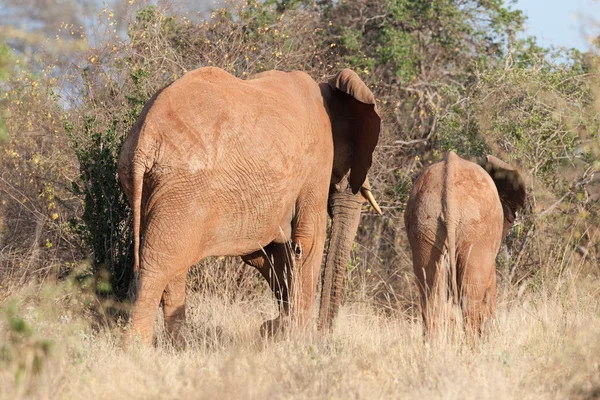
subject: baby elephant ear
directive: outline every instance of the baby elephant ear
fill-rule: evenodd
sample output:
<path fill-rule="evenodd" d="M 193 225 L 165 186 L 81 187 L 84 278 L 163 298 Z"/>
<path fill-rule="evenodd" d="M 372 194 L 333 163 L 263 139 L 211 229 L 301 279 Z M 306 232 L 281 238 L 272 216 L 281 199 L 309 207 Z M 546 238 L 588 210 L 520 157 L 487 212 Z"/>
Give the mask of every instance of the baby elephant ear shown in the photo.
<path fill-rule="evenodd" d="M 352 126 L 349 133 L 349 139 L 353 143 L 354 151 L 349 180 L 352 191 L 355 195 L 361 187 L 365 179 L 372 162 L 372 154 L 378 142 L 381 126 L 381 119 L 377 109 L 375 97 L 371 91 L 355 72 L 349 69 L 344 69 L 328 80 L 328 85 L 336 92 L 353 100 L 342 102 L 349 107 L 347 111 L 352 117 Z"/>
<path fill-rule="evenodd" d="M 504 212 L 505 219 L 512 224 L 517 211 L 524 207 L 526 195 L 525 184 L 522 178 L 516 169 L 503 161 L 491 155 L 487 155 L 480 165 L 487 171 L 494 181 L 498 191 Z"/>

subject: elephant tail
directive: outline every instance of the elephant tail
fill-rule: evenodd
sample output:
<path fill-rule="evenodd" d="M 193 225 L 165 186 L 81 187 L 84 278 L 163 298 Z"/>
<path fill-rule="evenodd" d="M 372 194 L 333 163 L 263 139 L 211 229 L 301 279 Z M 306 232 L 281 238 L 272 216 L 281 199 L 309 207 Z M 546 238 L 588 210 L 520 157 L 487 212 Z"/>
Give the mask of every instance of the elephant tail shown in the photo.
<path fill-rule="evenodd" d="M 447 247 L 449 259 L 448 283 L 449 295 L 452 298 L 455 305 L 459 304 L 458 282 L 457 269 L 456 242 L 456 235 L 458 215 L 458 211 L 456 208 L 456 202 L 453 196 L 453 192 L 455 185 L 454 181 L 456 164 L 459 162 L 459 157 L 451 150 L 447 156 L 445 166 L 445 177 L 444 181 L 442 209 L 447 232 Z"/>
<path fill-rule="evenodd" d="M 133 217 L 133 229 L 134 251 L 134 274 L 139 273 L 140 259 L 140 236 L 141 214 L 143 180 L 145 172 L 145 167 L 143 163 L 137 162 L 133 162 L 133 169 L 132 177 L 133 191 L 132 205 Z"/>

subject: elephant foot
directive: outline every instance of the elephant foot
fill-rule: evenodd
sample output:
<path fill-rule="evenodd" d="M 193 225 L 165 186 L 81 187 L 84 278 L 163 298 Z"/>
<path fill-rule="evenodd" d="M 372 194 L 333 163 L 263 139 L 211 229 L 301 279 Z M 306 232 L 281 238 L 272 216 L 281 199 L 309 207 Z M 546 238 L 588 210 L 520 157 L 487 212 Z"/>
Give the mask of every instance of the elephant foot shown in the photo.
<path fill-rule="evenodd" d="M 260 333 L 263 338 L 270 338 L 274 337 L 278 335 L 284 331 L 284 326 L 285 324 L 282 317 L 278 315 L 278 317 L 272 320 L 266 321 L 261 325 L 260 329 Z"/>
<path fill-rule="evenodd" d="M 123 332 L 120 339 L 120 348 L 123 350 L 127 350 L 133 347 L 140 345 L 146 347 L 151 347 L 153 344 L 153 337 L 150 335 L 144 335 L 138 330 L 129 328 Z"/>
<path fill-rule="evenodd" d="M 187 341 L 185 335 L 181 326 L 179 326 L 177 330 L 173 332 L 169 332 L 167 337 L 170 343 L 174 350 L 178 351 L 182 351 L 186 350 L 188 342 Z"/>

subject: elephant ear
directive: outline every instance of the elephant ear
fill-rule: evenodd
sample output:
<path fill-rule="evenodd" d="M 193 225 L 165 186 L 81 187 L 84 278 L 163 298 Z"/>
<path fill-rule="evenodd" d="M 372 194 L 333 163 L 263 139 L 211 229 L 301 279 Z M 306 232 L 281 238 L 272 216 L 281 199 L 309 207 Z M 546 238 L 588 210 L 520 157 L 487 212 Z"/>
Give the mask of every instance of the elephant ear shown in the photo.
<path fill-rule="evenodd" d="M 497 188 L 504 212 L 505 218 L 511 225 L 517 212 L 524 207 L 526 195 L 525 184 L 522 178 L 516 169 L 503 161 L 491 155 L 487 155 L 480 165 L 487 171 L 492 178 Z"/>
<path fill-rule="evenodd" d="M 351 161 L 349 182 L 353 193 L 357 193 L 366 179 L 367 173 L 372 163 L 372 154 L 378 142 L 381 123 L 381 119 L 377 109 L 374 95 L 371 91 L 355 72 L 349 69 L 344 69 L 328 80 L 328 84 L 338 96 L 342 98 L 350 124 L 348 133 L 353 144 L 353 152 Z"/>

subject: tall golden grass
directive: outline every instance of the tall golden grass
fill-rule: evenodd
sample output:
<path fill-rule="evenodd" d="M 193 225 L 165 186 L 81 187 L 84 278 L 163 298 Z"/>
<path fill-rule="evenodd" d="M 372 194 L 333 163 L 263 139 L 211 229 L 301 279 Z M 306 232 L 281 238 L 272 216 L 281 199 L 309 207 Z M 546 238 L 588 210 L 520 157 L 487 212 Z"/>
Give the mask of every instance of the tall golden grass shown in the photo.
<path fill-rule="evenodd" d="M 367 299 L 356 298 L 346 303 L 332 333 L 324 338 L 315 333 L 300 336 L 293 332 L 275 339 L 262 339 L 258 333 L 260 323 L 276 314 L 275 304 L 267 291 L 256 290 L 256 295 L 233 301 L 230 293 L 188 291 L 187 350 L 177 352 L 164 337 L 157 323 L 157 345 L 148 349 L 141 346 L 122 348 L 123 325 L 109 322 L 100 303 L 79 286 L 71 283 L 47 284 L 41 289 L 34 286 L 15 288 L 10 296 L 0 302 L 0 399 L 49 398 L 173 399 L 182 398 L 431 398 L 458 399 L 597 398 L 600 393 L 600 282 L 567 271 L 559 278 L 543 281 L 535 291 L 520 293 L 508 292 L 501 296 L 495 319 L 480 342 L 472 347 L 458 340 L 425 341 L 419 316 L 410 310 L 389 314 Z M 10 306 L 30 329 L 26 334 L 17 334 L 6 311 Z M 40 350 L 41 341 L 50 343 L 48 353 Z"/>

